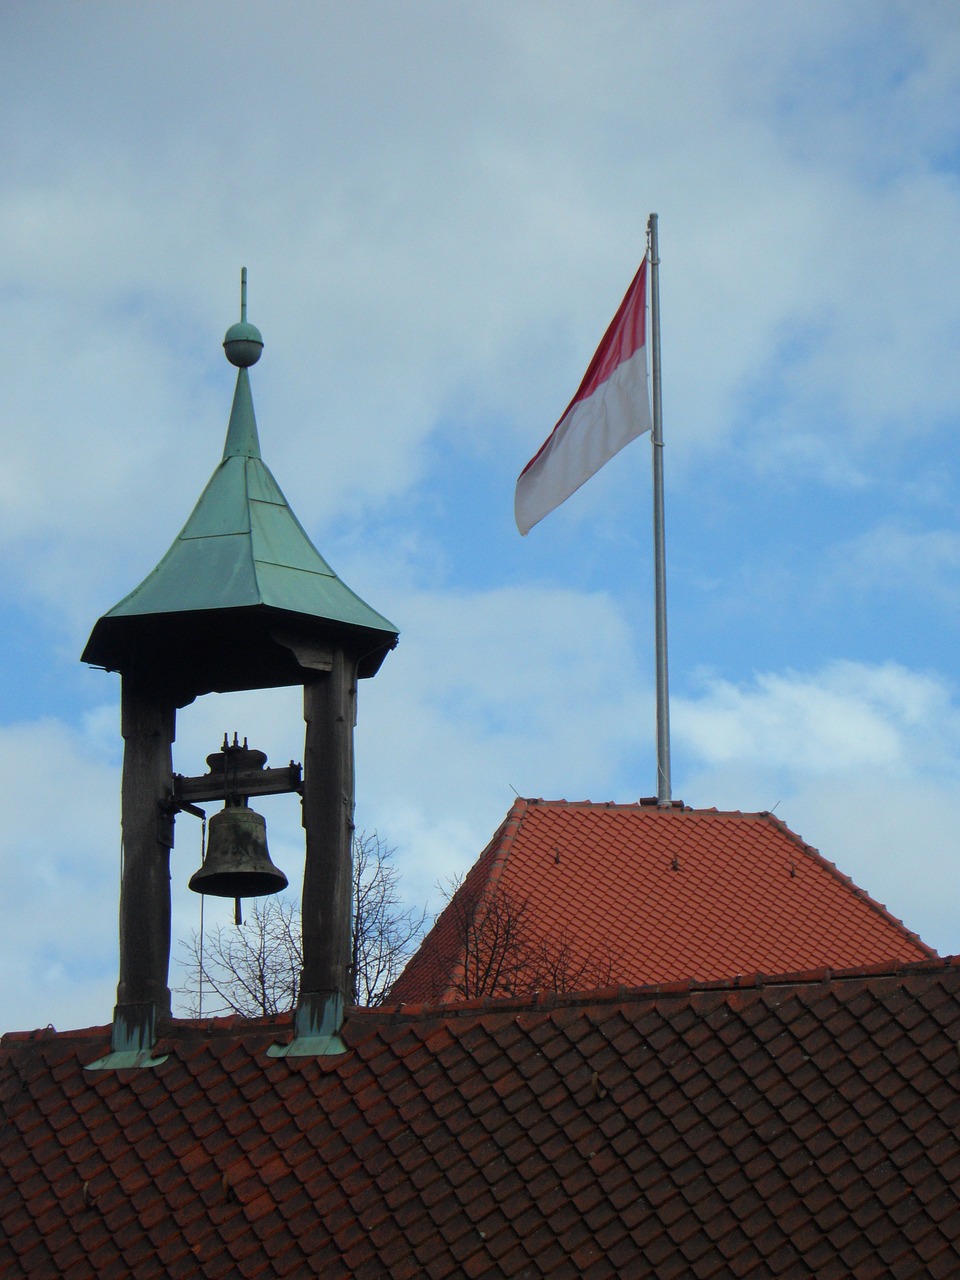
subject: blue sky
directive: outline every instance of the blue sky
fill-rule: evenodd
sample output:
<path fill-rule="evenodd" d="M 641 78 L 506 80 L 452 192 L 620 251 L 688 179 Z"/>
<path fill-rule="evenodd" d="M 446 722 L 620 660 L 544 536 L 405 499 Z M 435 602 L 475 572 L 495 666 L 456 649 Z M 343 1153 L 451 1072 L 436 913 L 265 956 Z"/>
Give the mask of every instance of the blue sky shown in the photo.
<path fill-rule="evenodd" d="M 695 806 L 771 810 L 944 954 L 960 951 L 957 813 L 960 790 L 958 407 L 960 403 L 960 14 L 951 3 L 572 3 L 185 5 L 52 3 L 0 12 L 0 317 L 4 462 L 0 479 L 0 760 L 5 778 L 0 1029 L 108 1021 L 115 996 L 119 813 L 119 680 L 78 663 L 93 622 L 152 568 L 177 533 L 220 456 L 234 381 L 219 344 L 238 312 L 239 266 L 249 267 L 251 315 L 267 345 L 252 380 L 264 456 L 319 549 L 353 588 L 400 627 L 401 645 L 360 693 L 357 820 L 393 844 L 411 901 L 437 901 L 436 885 L 472 862 L 519 794 L 625 801 L 655 792 L 650 445 L 639 440 L 524 540 L 511 521 L 514 478 L 567 404 L 642 255 L 647 213 L 659 213 L 674 795 Z M 234 728 L 281 762 L 302 753 L 302 723 L 295 693 L 203 700 L 180 714 L 175 768 L 191 774 Z M 181 818 L 173 863 L 176 935 L 197 927 L 197 899 L 183 888 L 199 860 L 199 833 Z M 299 879 L 297 814 L 277 799 L 268 812 L 274 860 Z"/>

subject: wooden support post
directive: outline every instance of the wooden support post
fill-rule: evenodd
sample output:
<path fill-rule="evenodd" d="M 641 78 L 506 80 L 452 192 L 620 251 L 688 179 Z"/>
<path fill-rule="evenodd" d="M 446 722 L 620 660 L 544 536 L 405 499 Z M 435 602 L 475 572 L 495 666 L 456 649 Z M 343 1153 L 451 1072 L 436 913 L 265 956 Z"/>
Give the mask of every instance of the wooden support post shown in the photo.
<path fill-rule="evenodd" d="M 122 685 L 121 724 L 124 745 L 122 795 L 123 870 L 120 909 L 120 974 L 113 1028 L 113 1051 L 147 1051 L 155 1040 L 156 1018 L 170 1015 L 171 1001 L 168 980 L 171 925 L 170 850 L 173 842 L 172 816 L 165 816 L 162 807 L 172 792 L 172 746 L 175 728 L 175 706 L 155 689 L 124 675 Z"/>
<path fill-rule="evenodd" d="M 302 899 L 303 975 L 295 1028 L 298 1039 L 338 1035 L 345 1006 L 353 998 L 350 967 L 352 952 L 352 845 L 354 826 L 354 757 L 353 734 L 356 715 L 356 663 L 339 648 L 333 653 L 331 669 L 304 684 L 305 741 L 303 787 L 303 820 L 306 850 Z"/>

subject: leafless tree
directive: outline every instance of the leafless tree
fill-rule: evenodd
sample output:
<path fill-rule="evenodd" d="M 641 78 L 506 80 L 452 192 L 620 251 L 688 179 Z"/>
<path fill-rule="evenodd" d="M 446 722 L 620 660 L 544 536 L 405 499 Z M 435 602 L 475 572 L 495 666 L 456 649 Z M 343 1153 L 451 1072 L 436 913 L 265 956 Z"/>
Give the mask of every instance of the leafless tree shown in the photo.
<path fill-rule="evenodd" d="M 564 927 L 555 935 L 544 934 L 535 927 L 528 900 L 514 897 L 501 887 L 490 888 L 474 898 L 464 888 L 463 879 L 453 879 L 443 891 L 453 918 L 450 953 L 440 959 L 455 989 L 467 1000 L 487 996 L 525 995 L 540 991 L 573 991 L 609 985 L 615 980 L 617 956 L 609 943 L 585 948 L 573 931 Z"/>
<path fill-rule="evenodd" d="M 616 982 L 617 956 L 608 941 L 585 951 L 576 934 L 564 927 L 556 936 L 538 938 L 528 962 L 528 981 L 530 990 L 574 991 L 604 987 Z"/>
<path fill-rule="evenodd" d="M 526 902 L 513 900 L 501 890 L 487 891 L 475 901 L 471 899 L 458 879 L 450 884 L 448 907 L 454 918 L 453 938 L 455 954 L 451 956 L 454 987 L 467 999 L 496 994 L 514 994 L 521 983 L 530 948 L 525 926 Z"/>
<path fill-rule="evenodd" d="M 247 1017 L 278 1014 L 289 1011 L 296 1005 L 302 964 L 298 903 L 288 898 L 268 897 L 254 900 L 246 909 L 244 924 L 237 926 L 218 926 L 201 934 L 198 930 L 180 944 L 186 955 L 178 961 L 184 968 L 184 984 L 177 992 L 183 996 L 189 1016 L 235 1013 Z"/>
<path fill-rule="evenodd" d="M 189 1016 L 235 1013 L 248 1018 L 290 1012 L 296 1005 L 303 962 L 299 906 L 295 900 L 279 896 L 253 900 L 242 926 L 218 926 L 202 935 L 197 931 L 181 943 L 184 984 L 178 989 Z M 356 1004 L 373 1005 L 381 1003 L 422 936 L 426 912 L 403 908 L 399 887 L 399 873 L 393 862 L 393 851 L 375 833 L 359 833 L 354 842 L 353 994 Z"/>
<path fill-rule="evenodd" d="M 424 932 L 426 910 L 404 909 L 399 886 L 399 872 L 393 862 L 393 849 L 385 846 L 374 831 L 371 836 L 363 833 L 355 840 L 353 873 L 354 907 L 352 950 L 352 972 L 355 1004 L 371 1007 L 383 1003 L 392 985 L 417 946 Z"/>

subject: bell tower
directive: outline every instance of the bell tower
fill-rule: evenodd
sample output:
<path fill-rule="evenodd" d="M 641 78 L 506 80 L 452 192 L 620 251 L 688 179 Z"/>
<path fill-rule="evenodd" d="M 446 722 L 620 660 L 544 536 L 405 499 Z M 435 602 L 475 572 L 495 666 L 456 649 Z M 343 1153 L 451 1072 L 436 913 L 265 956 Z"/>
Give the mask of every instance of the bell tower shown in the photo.
<path fill-rule="evenodd" d="M 373 677 L 398 638 L 397 629 L 342 582 L 311 543 L 261 456 L 249 371 L 264 350 L 260 331 L 247 320 L 246 271 L 242 269 L 240 322 L 229 327 L 223 344 L 227 358 L 238 370 L 223 456 L 176 541 L 143 582 L 95 623 L 81 660 L 121 675 L 121 727 L 124 743 L 121 800 L 123 847 L 120 911 L 120 972 L 110 1054 L 99 1066 L 149 1065 L 159 1021 L 171 1014 L 168 980 L 171 918 L 170 869 L 175 813 L 180 806 L 171 762 L 177 709 L 208 693 L 302 685 L 305 727 L 303 772 L 288 789 L 301 790 L 306 869 L 301 897 L 304 965 L 292 1044 L 276 1047 L 276 1055 L 337 1052 L 344 1007 L 350 995 L 352 848 L 354 793 L 353 735 L 358 679 Z"/>

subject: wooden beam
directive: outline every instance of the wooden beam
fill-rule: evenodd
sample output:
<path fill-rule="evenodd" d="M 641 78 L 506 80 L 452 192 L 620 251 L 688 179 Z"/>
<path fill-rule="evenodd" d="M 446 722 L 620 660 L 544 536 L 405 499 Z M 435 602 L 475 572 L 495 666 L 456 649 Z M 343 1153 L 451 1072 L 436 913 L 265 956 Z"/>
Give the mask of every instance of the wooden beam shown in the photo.
<path fill-rule="evenodd" d="M 303 807 L 306 853 L 302 899 L 303 967 L 298 1035 L 309 1024 L 322 1022 L 323 1010 L 349 1003 L 352 995 L 351 963 L 352 893 L 352 845 L 354 826 L 354 753 L 353 736 L 356 708 L 356 661 L 337 648 L 332 657 L 331 670 L 304 685 L 305 748 L 304 753 Z"/>
<path fill-rule="evenodd" d="M 170 1015 L 171 1003 L 168 982 L 171 919 L 170 854 L 173 822 L 161 812 L 163 804 L 169 797 L 172 784 L 172 747 L 175 729 L 175 708 L 171 700 L 155 688 L 124 675 L 122 683 L 121 725 L 124 742 L 121 803 L 122 807 L 123 864 L 120 910 L 120 973 L 114 1022 L 114 1050 L 151 1047 L 156 1018 Z"/>
<path fill-rule="evenodd" d="M 219 800 L 235 795 L 250 797 L 302 791 L 302 773 L 301 766 L 292 762 L 286 767 L 232 770 L 226 782 L 222 772 L 213 772 L 203 775 L 186 777 L 178 774 L 173 777 L 173 799 L 180 804 Z"/>

